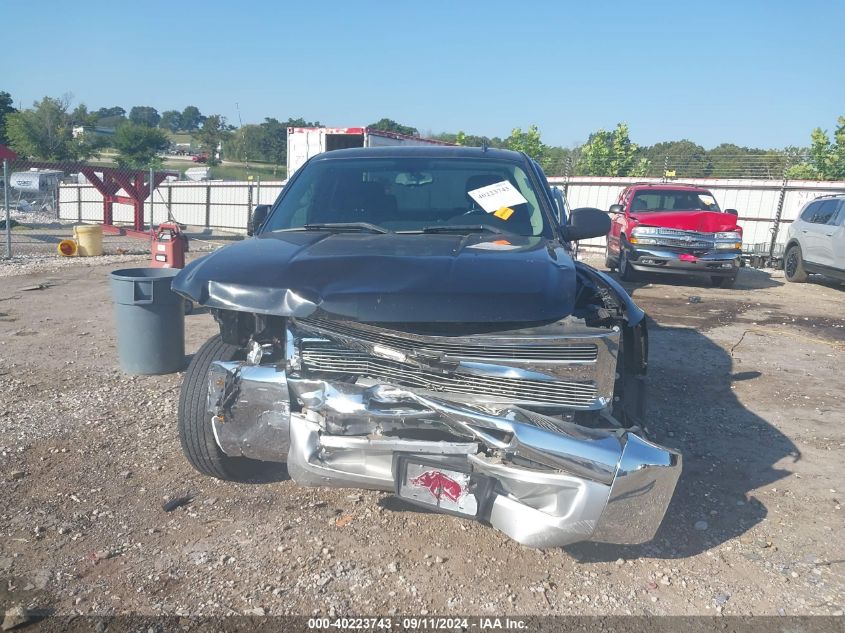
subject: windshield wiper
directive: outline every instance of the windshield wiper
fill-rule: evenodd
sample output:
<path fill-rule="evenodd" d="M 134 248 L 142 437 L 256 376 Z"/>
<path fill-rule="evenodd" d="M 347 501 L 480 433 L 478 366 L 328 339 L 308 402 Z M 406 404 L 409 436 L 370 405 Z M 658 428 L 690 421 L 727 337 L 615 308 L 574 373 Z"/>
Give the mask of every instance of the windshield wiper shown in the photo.
<path fill-rule="evenodd" d="M 500 234 L 504 232 L 496 227 L 485 225 L 443 225 L 441 226 L 432 226 L 424 227 L 418 231 L 424 233 L 463 233 L 488 232 Z"/>
<path fill-rule="evenodd" d="M 305 230 L 322 230 L 342 232 L 349 231 L 368 231 L 374 233 L 384 234 L 392 232 L 389 230 L 374 224 L 366 222 L 349 222 L 347 223 L 315 223 L 305 224 L 302 228 Z"/>

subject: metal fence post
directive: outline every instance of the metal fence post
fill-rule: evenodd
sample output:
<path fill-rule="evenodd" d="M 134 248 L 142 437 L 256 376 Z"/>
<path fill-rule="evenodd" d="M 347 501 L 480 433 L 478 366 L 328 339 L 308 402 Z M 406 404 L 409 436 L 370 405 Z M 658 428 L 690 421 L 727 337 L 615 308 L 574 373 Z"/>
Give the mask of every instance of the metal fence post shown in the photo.
<path fill-rule="evenodd" d="M 5 226 L 6 248 L 6 258 L 10 260 L 12 256 L 11 245 L 11 222 L 9 202 L 9 186 L 10 186 L 8 174 L 8 159 L 3 159 L 4 197 L 5 214 L 6 222 Z"/>
<path fill-rule="evenodd" d="M 149 188 L 150 210 L 150 228 L 154 229 L 155 222 L 154 213 L 154 173 L 153 168 L 150 168 L 149 175 Z"/>
<path fill-rule="evenodd" d="M 207 183 L 206 188 L 205 228 L 210 228 L 211 204 L 211 185 Z"/>
<path fill-rule="evenodd" d="M 782 182 L 777 207 L 771 232 L 772 234 L 768 252 L 767 265 L 771 267 L 774 263 L 774 252 L 777 240 L 779 229 L 785 198 L 787 188 L 788 164 L 784 167 Z"/>
<path fill-rule="evenodd" d="M 572 168 L 572 160 L 570 155 L 566 160 L 565 164 L 564 175 L 563 192 L 565 198 L 568 193 L 568 189 Z"/>

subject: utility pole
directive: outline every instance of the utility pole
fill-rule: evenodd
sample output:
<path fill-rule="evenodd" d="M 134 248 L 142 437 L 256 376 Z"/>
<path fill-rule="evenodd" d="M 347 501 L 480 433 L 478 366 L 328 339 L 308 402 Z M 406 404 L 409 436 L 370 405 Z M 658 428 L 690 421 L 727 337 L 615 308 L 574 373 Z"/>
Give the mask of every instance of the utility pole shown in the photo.
<path fill-rule="evenodd" d="M 11 223 L 9 201 L 9 186 L 10 186 L 8 174 L 8 159 L 3 159 L 3 168 L 4 200 L 6 224 L 5 225 L 6 249 L 6 258 L 10 260 L 12 256 L 11 245 Z"/>

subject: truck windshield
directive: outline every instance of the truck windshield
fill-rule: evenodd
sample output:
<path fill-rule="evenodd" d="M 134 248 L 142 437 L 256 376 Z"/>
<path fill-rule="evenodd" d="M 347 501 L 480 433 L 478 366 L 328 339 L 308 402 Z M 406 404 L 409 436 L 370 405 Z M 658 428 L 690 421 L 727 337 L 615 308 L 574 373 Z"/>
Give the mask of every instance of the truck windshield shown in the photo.
<path fill-rule="evenodd" d="M 664 211 L 698 211 L 702 210 L 720 212 L 719 207 L 711 193 L 703 192 L 676 190 L 650 190 L 636 192 L 629 209 L 633 212 Z"/>
<path fill-rule="evenodd" d="M 445 232 L 472 232 L 488 230 L 527 236 L 551 236 L 551 230 L 532 182 L 520 165 L 505 160 L 465 158 L 378 157 L 362 158 L 323 159 L 306 165 L 277 203 L 265 225 L 264 231 L 295 230 L 325 230 L 333 225 L 363 223 L 396 232 L 420 233 Z"/>

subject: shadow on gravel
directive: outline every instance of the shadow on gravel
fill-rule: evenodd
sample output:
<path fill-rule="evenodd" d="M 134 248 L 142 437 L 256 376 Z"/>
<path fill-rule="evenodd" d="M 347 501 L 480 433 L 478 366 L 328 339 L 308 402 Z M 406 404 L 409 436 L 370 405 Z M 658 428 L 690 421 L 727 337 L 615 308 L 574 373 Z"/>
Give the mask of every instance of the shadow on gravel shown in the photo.
<path fill-rule="evenodd" d="M 810 274 L 807 284 L 823 286 L 834 290 L 845 291 L 845 281 L 841 281 L 837 279 L 816 274 Z"/>
<path fill-rule="evenodd" d="M 396 496 L 387 496 L 379 499 L 377 504 L 386 510 L 394 512 L 409 513 L 432 514 L 437 514 L 437 512 L 429 510 L 427 508 L 410 503 Z"/>
<path fill-rule="evenodd" d="M 633 295 L 637 289 L 650 284 L 657 284 L 676 287 L 686 287 L 690 289 L 690 294 L 695 294 L 695 290 L 701 288 L 714 288 L 707 277 L 702 277 L 670 274 L 648 273 L 641 273 L 635 282 L 624 282 L 618 278 L 618 273 L 611 274 L 624 286 L 629 293 Z M 777 287 L 785 284 L 785 280 L 773 278 L 770 272 L 763 270 L 746 267 L 742 267 L 739 272 L 734 286 L 725 290 L 754 290 Z"/>
<path fill-rule="evenodd" d="M 660 529 L 653 541 L 639 546 L 618 546 L 595 543 L 582 543 L 567 547 L 568 553 L 581 562 L 597 562 L 644 557 L 679 558 L 693 556 L 743 534 L 767 517 L 767 508 L 760 500 L 750 495 L 752 490 L 769 486 L 790 474 L 784 468 L 802 458 L 800 452 L 790 439 L 765 420 L 743 406 L 731 389 L 733 381 L 754 379 L 762 374 L 753 369 L 735 373 L 731 357 L 703 334 L 691 328 L 662 327 L 650 324 L 648 433 L 651 438 L 683 453 L 683 469 L 675 494 Z"/>
<path fill-rule="evenodd" d="M 249 481 L 244 483 L 247 485 L 275 483 L 286 481 L 290 479 L 286 464 L 282 463 L 261 462 L 261 467 L 258 474 L 251 477 Z"/>

